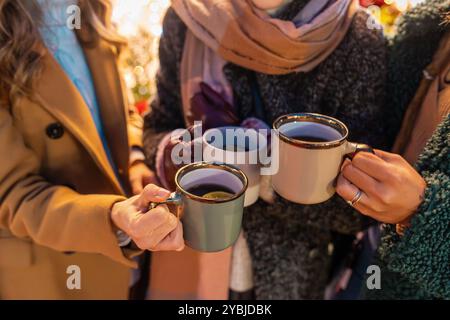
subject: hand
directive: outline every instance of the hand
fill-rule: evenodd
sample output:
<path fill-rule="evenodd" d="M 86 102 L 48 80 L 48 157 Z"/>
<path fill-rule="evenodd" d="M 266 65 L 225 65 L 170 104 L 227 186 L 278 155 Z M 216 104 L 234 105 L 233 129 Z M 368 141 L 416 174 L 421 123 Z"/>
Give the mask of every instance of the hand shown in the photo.
<path fill-rule="evenodd" d="M 154 172 L 149 169 L 144 162 L 138 161 L 131 165 L 129 169 L 129 178 L 132 189 L 133 195 L 137 195 L 141 193 L 146 185 L 151 184 L 158 184 L 158 180 Z"/>
<path fill-rule="evenodd" d="M 180 251 L 184 249 L 183 231 L 181 222 L 171 213 L 166 206 L 161 205 L 152 210 L 148 210 L 149 206 L 152 202 L 163 202 L 170 196 L 170 192 L 155 185 L 151 184 L 145 187 L 141 194 L 121 202 L 115 204 L 112 209 L 111 214 L 111 218 L 115 226 L 130 236 L 137 246 L 142 250 L 161 251 L 172 251 L 170 250 Z"/>
<path fill-rule="evenodd" d="M 397 223 L 406 224 L 422 202 L 426 184 L 424 180 L 419 174 L 405 159 L 398 155 L 378 150 L 375 150 L 376 155 L 370 153 L 362 152 L 358 153 L 351 161 L 347 160 L 342 167 L 341 173 L 338 179 L 337 190 L 338 194 L 348 201 L 352 200 L 360 189 L 362 192 L 361 200 L 354 207 L 363 214 L 385 223 L 395 224 Z"/>

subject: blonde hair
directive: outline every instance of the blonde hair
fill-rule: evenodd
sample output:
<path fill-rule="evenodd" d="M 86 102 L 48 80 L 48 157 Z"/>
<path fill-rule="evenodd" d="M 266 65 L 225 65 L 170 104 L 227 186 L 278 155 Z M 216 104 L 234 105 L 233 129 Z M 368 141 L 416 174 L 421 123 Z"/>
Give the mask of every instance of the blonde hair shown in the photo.
<path fill-rule="evenodd" d="M 13 100 L 21 96 L 33 97 L 33 85 L 42 72 L 42 57 L 46 54 L 38 28 L 40 23 L 41 9 L 36 0 L 0 0 L 0 103 Z M 111 43 L 119 50 L 125 44 L 125 40 L 116 34 L 110 21 L 111 13 L 111 5 L 109 0 L 79 0 L 78 4 L 81 10 L 81 30 L 77 34 L 82 43 L 88 45 L 95 45 L 101 38 Z"/>

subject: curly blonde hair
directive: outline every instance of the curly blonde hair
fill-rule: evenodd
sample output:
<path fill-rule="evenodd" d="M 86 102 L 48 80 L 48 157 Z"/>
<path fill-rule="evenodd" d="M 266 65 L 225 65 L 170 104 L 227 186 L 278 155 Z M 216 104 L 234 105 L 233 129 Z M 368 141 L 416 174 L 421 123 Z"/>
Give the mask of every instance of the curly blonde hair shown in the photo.
<path fill-rule="evenodd" d="M 21 96 L 33 97 L 33 85 L 40 75 L 42 70 L 42 58 L 47 52 L 42 44 L 42 40 L 38 28 L 42 11 L 37 0 L 0 0 L 0 104 L 6 101 L 12 101 Z M 94 45 L 102 38 L 114 45 L 119 49 L 125 44 L 125 40 L 116 34 L 110 23 L 111 11 L 111 5 L 109 0 L 79 0 L 78 4 L 81 10 L 81 30 L 76 34 L 83 44 Z"/>

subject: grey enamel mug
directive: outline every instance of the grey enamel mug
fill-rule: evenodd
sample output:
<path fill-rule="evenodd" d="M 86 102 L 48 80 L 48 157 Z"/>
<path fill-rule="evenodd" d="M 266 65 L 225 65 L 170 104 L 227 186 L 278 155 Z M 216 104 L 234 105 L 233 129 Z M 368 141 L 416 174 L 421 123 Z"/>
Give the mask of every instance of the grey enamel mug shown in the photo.
<path fill-rule="evenodd" d="M 183 223 L 183 232 L 186 245 L 195 250 L 205 252 L 214 252 L 221 251 L 233 245 L 237 239 L 241 230 L 245 194 L 248 184 L 247 176 L 240 170 L 226 164 L 199 162 L 185 166 L 178 171 L 175 178 L 177 189 L 170 199 L 164 203 L 176 205 L 176 213 Z M 233 193 L 228 199 L 212 199 L 199 196 L 189 192 L 192 188 L 203 184 L 209 185 L 212 183 L 218 186 L 224 186 Z"/>

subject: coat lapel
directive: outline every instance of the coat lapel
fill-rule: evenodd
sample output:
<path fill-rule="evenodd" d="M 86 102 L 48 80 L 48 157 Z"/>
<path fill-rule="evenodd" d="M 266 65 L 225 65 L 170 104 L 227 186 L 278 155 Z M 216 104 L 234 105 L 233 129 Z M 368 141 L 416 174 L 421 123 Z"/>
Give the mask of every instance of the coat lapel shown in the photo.
<path fill-rule="evenodd" d="M 127 101 L 123 93 L 126 92 L 123 86 L 117 65 L 117 57 L 111 45 L 100 39 L 97 45 L 93 48 L 84 45 L 83 49 L 93 78 L 97 99 L 99 104 L 104 133 L 107 139 L 111 153 L 118 170 L 118 173 L 122 181 L 127 182 L 128 178 L 129 152 L 130 149 L 128 140 L 127 125 L 127 116 L 126 112 Z"/>
<path fill-rule="evenodd" d="M 73 134 L 85 148 L 99 167 L 110 180 L 119 194 L 124 192 L 109 161 L 96 127 L 89 110 L 78 90 L 67 76 L 64 71 L 49 52 L 43 59 L 44 69 L 42 76 L 37 83 L 36 92 L 37 92 L 36 99 L 45 109 L 63 124 L 65 128 Z"/>

